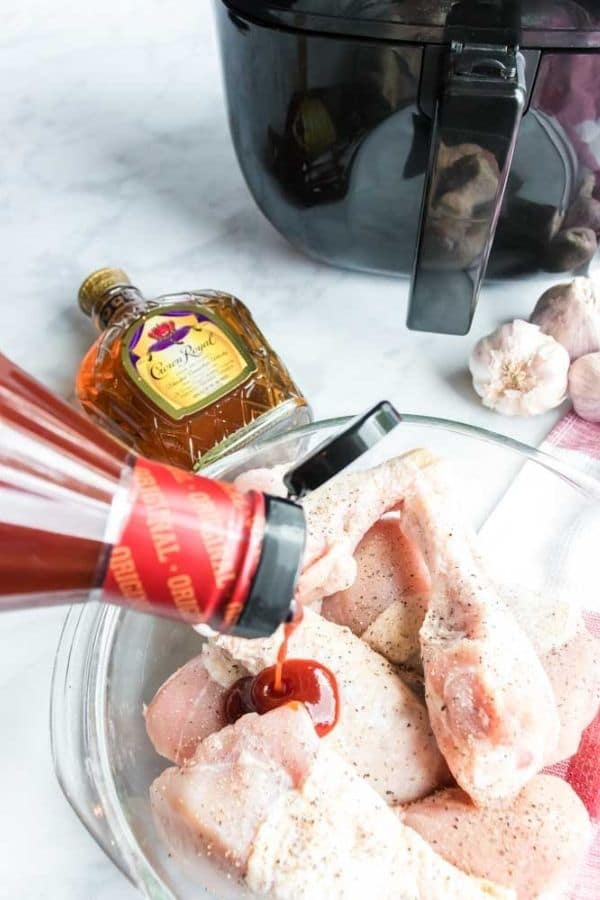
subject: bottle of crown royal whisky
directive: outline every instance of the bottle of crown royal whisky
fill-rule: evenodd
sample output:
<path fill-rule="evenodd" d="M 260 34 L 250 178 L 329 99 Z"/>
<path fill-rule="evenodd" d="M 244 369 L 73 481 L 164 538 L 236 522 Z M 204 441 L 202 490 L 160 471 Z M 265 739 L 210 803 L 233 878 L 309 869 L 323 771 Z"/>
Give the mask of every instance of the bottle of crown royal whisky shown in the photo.
<path fill-rule="evenodd" d="M 311 421 L 310 409 L 285 367 L 257 327 L 244 303 L 230 295 L 210 290 L 172 294 L 149 300 L 144 298 L 122 270 L 109 268 L 94 272 L 82 283 L 78 296 L 81 308 L 103 332 L 82 361 L 77 379 L 77 396 L 89 415 L 141 455 L 187 469 L 197 469 L 223 453 L 239 448 L 252 441 Z"/>

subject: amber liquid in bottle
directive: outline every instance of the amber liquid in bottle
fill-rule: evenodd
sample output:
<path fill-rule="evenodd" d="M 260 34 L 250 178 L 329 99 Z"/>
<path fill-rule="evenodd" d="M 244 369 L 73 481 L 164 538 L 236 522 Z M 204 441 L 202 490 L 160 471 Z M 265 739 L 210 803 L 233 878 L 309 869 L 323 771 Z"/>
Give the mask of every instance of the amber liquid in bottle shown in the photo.
<path fill-rule="evenodd" d="M 199 468 L 225 452 L 236 449 L 258 438 L 310 422 L 310 410 L 283 363 L 264 338 L 244 304 L 231 295 L 211 291 L 189 292 L 146 300 L 121 270 L 102 269 L 88 277 L 80 289 L 79 299 L 82 309 L 95 320 L 102 333 L 83 360 L 77 378 L 77 395 L 88 415 L 140 454 L 187 469 Z"/>

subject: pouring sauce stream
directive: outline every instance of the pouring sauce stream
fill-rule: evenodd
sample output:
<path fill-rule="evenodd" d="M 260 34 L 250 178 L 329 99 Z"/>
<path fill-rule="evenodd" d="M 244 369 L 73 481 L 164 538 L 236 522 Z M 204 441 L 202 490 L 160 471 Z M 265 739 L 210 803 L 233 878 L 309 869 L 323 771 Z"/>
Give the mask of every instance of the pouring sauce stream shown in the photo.
<path fill-rule="evenodd" d="M 303 703 L 310 715 L 317 734 L 321 737 L 329 733 L 335 726 L 339 717 L 339 691 L 335 675 L 325 666 L 313 659 L 287 659 L 290 639 L 302 620 L 301 608 L 292 621 L 284 625 L 284 635 L 275 664 L 262 670 L 255 676 L 245 676 L 234 683 L 225 697 L 225 711 L 228 722 L 232 723 L 248 712 L 262 714 L 289 703 Z"/>

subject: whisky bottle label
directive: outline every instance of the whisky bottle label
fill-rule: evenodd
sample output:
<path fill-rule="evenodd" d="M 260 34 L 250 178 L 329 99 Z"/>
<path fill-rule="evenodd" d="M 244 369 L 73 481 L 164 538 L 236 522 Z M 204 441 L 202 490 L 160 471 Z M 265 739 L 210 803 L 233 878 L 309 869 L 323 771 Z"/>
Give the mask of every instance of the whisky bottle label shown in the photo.
<path fill-rule="evenodd" d="M 122 346 L 122 359 L 125 370 L 140 390 L 171 418 L 180 420 L 207 407 L 247 380 L 256 370 L 256 366 L 246 346 L 226 323 L 210 312 L 183 304 L 177 307 L 158 307 L 142 320 L 136 321 L 125 334 Z"/>

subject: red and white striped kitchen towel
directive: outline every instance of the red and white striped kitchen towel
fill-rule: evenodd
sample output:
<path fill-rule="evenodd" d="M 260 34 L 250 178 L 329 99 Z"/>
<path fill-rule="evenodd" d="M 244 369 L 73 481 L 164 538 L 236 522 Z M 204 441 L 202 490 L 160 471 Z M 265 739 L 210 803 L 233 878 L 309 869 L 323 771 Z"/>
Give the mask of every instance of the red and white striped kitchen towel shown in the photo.
<path fill-rule="evenodd" d="M 528 551 L 521 561 L 527 570 L 527 557 L 531 557 L 532 571 L 553 563 L 548 557 L 547 535 L 559 528 L 564 539 L 565 553 L 576 554 L 572 566 L 578 596 L 584 595 L 584 620 L 590 632 L 600 639 L 600 580 L 593 570 L 600 555 L 598 516 L 592 525 L 568 507 L 567 494 L 547 497 L 549 484 L 547 476 L 531 468 L 526 464 L 483 526 L 481 533 L 491 550 L 495 546 L 502 548 L 503 541 L 513 547 L 526 546 Z M 600 712 L 584 733 L 577 753 L 569 759 L 546 770 L 565 779 L 583 800 L 594 825 L 594 836 L 584 861 L 576 874 L 568 900 L 600 900 Z M 600 425 L 588 424 L 571 411 L 556 425 L 540 448 L 588 475 L 600 479 Z M 546 536 L 543 524 L 535 535 L 532 523 L 536 518 L 548 524 Z M 554 573 L 550 570 L 548 577 L 551 584 Z M 527 583 L 527 571 L 521 573 Z M 556 550 L 555 538 L 551 543 Z"/>
<path fill-rule="evenodd" d="M 584 733 L 577 754 L 549 770 L 566 780 L 583 800 L 594 824 L 594 838 L 585 860 L 579 871 L 571 896 L 572 900 L 599 900 L 600 896 L 600 712 Z M 551 432 L 542 448 L 557 454 L 589 473 L 600 478 L 600 425 L 586 422 L 572 412 L 565 416 Z M 586 624 L 591 633 L 600 639 L 600 613 L 596 610 L 584 612 Z"/>

